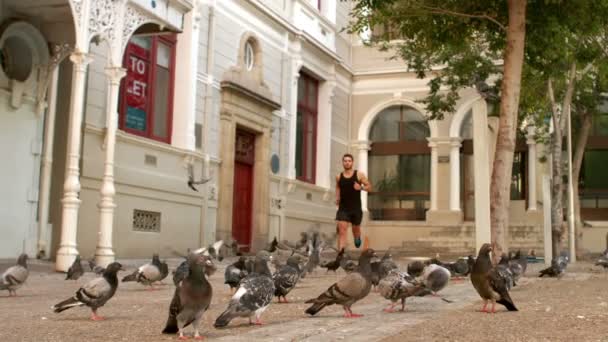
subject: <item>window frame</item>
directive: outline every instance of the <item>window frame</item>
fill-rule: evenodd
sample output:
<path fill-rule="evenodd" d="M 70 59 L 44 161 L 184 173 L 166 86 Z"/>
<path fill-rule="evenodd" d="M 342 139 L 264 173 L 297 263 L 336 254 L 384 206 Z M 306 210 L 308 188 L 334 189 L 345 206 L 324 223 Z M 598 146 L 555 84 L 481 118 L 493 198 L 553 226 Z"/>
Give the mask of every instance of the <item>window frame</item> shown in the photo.
<path fill-rule="evenodd" d="M 298 82 L 298 86 L 302 83 L 304 88 L 303 93 L 303 99 L 297 98 L 297 116 L 302 115 L 302 144 L 300 147 L 302 150 L 300 163 L 302 175 L 298 175 L 296 169 L 296 179 L 308 183 L 315 184 L 316 180 L 316 168 L 317 146 L 318 124 L 318 112 L 319 90 L 319 81 L 304 73 L 300 73 Z M 313 131 L 312 136 L 312 151 L 308 151 L 308 139 L 307 128 L 311 119 Z M 311 90 L 316 93 L 315 98 L 314 106 L 309 106 Z M 306 172 L 309 166 L 307 160 L 310 152 L 311 154 L 311 173 L 309 176 Z"/>
<path fill-rule="evenodd" d="M 151 36 L 150 54 L 148 59 L 149 67 L 147 78 L 148 85 L 146 91 L 146 130 L 144 131 L 126 127 L 127 96 L 126 77 L 121 81 L 119 100 L 119 120 L 118 124 L 120 129 L 128 133 L 157 141 L 171 144 L 172 138 L 172 129 L 175 91 L 177 34 L 171 34 L 169 35 L 159 35 Z M 167 102 L 166 137 L 157 136 L 154 134 L 155 116 L 155 104 L 153 99 L 153 95 L 156 91 L 156 76 L 157 68 L 164 68 L 157 65 L 158 44 L 163 44 L 168 46 L 170 50 L 169 73 L 169 92 Z M 139 58 L 143 57 L 134 53 L 133 43 L 128 41 L 123 58 L 123 66 L 129 73 L 128 58 L 131 54 L 135 54 Z"/>

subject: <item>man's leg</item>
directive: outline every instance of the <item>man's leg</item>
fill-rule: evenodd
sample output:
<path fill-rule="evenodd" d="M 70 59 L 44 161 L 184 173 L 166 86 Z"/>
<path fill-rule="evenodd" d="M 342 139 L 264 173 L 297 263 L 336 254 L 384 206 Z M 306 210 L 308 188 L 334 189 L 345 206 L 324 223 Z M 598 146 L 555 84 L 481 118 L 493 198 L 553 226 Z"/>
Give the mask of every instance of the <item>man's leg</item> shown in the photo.
<path fill-rule="evenodd" d="M 346 247 L 347 240 L 347 236 L 346 232 L 348 227 L 348 222 L 344 221 L 337 221 L 338 229 L 338 251 Z"/>
<path fill-rule="evenodd" d="M 353 225 L 352 228 L 354 243 L 356 248 L 359 248 L 361 245 L 361 226 L 359 225 Z"/>

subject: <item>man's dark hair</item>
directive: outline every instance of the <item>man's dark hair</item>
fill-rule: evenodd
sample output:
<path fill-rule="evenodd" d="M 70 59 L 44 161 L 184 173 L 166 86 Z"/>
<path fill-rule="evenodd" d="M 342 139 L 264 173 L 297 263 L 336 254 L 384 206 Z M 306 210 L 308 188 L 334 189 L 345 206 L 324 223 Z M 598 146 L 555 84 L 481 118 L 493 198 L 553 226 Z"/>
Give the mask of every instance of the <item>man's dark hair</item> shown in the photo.
<path fill-rule="evenodd" d="M 343 159 L 349 157 L 350 159 L 354 161 L 354 158 L 352 154 L 348 153 L 347 153 L 343 155 L 342 160 L 345 160 Z"/>

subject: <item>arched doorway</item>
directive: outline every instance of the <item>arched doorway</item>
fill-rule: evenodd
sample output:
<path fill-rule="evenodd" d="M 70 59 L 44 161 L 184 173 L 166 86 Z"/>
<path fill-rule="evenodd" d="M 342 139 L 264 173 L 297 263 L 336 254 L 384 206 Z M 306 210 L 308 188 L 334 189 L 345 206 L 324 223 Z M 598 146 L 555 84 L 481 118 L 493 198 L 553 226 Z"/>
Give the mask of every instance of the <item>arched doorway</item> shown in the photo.
<path fill-rule="evenodd" d="M 430 135 L 430 128 L 424 116 L 414 108 L 403 105 L 395 105 L 382 110 L 376 117 L 371 125 L 369 133 L 370 148 L 368 163 L 369 178 L 374 186 L 374 191 L 369 194 L 368 206 L 372 220 L 425 220 L 425 213 L 430 205 L 430 194 L 431 172 L 430 150 L 427 139 Z"/>

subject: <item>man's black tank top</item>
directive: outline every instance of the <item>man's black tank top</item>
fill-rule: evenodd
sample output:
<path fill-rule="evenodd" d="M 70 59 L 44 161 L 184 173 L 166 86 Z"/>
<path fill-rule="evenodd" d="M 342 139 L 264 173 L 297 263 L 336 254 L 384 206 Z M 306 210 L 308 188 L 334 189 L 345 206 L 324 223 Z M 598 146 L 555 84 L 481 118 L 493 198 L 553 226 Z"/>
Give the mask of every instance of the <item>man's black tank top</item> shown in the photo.
<path fill-rule="evenodd" d="M 349 211 L 361 211 L 361 197 L 360 195 L 361 191 L 354 188 L 354 185 L 357 180 L 357 172 L 358 171 L 354 170 L 353 175 L 349 178 L 344 177 L 343 173 L 340 174 L 339 184 L 340 190 L 340 198 L 339 209 Z"/>

